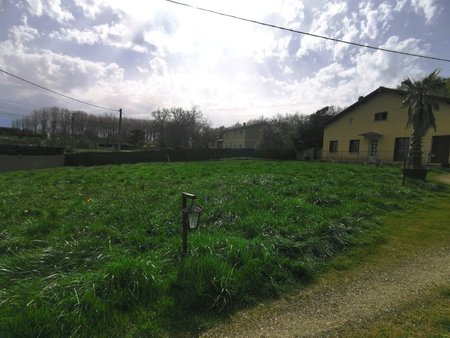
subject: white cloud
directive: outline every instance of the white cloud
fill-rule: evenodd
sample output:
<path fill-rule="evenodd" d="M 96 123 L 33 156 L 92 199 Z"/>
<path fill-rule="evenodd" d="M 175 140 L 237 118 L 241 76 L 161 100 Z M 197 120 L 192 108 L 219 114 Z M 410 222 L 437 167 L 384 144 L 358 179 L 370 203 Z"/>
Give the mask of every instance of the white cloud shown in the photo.
<path fill-rule="evenodd" d="M 16 48 L 18 49 L 22 49 L 24 45 L 24 43 L 34 40 L 35 38 L 40 36 L 38 30 L 27 25 L 22 25 L 18 26 L 12 26 L 9 32 L 9 40 L 12 45 Z"/>
<path fill-rule="evenodd" d="M 79 44 L 86 44 L 93 45 L 94 43 L 98 43 L 102 42 L 100 35 L 92 29 L 82 31 L 74 29 L 61 28 L 57 33 L 56 31 L 49 34 L 49 37 L 63 41 L 73 41 Z"/>
<path fill-rule="evenodd" d="M 167 64 L 165 60 L 159 57 L 154 57 L 149 63 L 150 68 L 154 74 L 160 75 L 163 76 L 167 73 Z"/>
<path fill-rule="evenodd" d="M 420 68 L 408 57 L 401 55 L 379 51 L 365 51 L 358 54 L 353 60 L 358 75 L 362 84 L 364 84 L 363 88 L 370 89 L 381 85 L 388 86 L 396 86 L 409 74 L 420 72 Z M 414 53 L 424 53 L 424 50 L 419 47 L 420 40 L 412 38 L 401 40 L 396 36 L 390 36 L 381 47 L 388 49 L 395 49 L 399 51 L 406 51 Z"/>
<path fill-rule="evenodd" d="M 136 68 L 140 73 L 145 74 L 147 74 L 151 71 L 147 68 L 141 67 L 140 66 L 136 66 Z"/>
<path fill-rule="evenodd" d="M 392 7 L 388 3 L 384 3 L 378 4 L 375 8 L 371 2 L 363 3 L 359 4 L 360 14 L 362 18 L 363 18 L 361 22 L 361 29 L 360 38 L 362 39 L 367 38 L 372 39 L 376 39 L 379 35 L 389 27 L 389 23 L 392 19 Z"/>
<path fill-rule="evenodd" d="M 58 31 L 53 32 L 48 35 L 52 38 L 63 41 L 73 41 L 79 44 L 89 44 L 87 45 L 102 44 L 108 46 L 131 49 L 137 52 L 147 52 L 147 49 L 143 46 L 137 45 L 132 43 L 132 32 L 122 23 L 111 25 L 107 24 L 97 25 L 85 30 L 62 28 Z"/>
<path fill-rule="evenodd" d="M 101 12 L 103 5 L 103 1 L 93 0 L 74 0 L 76 6 L 80 7 L 83 11 L 85 16 L 89 18 L 93 19 Z"/>
<path fill-rule="evenodd" d="M 340 38 L 345 41 L 351 42 L 359 35 L 359 30 L 356 24 L 357 20 L 356 19 L 356 14 L 351 17 L 347 16 L 343 18 L 342 23 L 342 30 L 345 34 Z M 336 43 L 333 50 L 333 60 L 342 60 L 347 56 L 346 52 L 350 46 L 348 44 L 340 43 Z"/>
<path fill-rule="evenodd" d="M 317 9 L 314 10 L 314 17 L 313 22 L 308 32 L 318 35 L 322 35 L 332 37 L 337 36 L 333 26 L 337 22 L 339 17 L 343 15 L 347 12 L 347 3 L 343 1 L 328 2 L 323 8 Z M 295 56 L 300 58 L 306 55 L 310 52 L 319 51 L 334 45 L 332 42 L 310 36 L 304 36 L 301 40 L 301 45 Z M 335 34 L 331 34 L 333 30 Z"/>
<path fill-rule="evenodd" d="M 28 11 L 33 15 L 39 17 L 43 15 L 46 15 L 60 23 L 65 23 L 70 21 L 74 19 L 74 18 L 71 12 L 61 6 L 61 0 L 26 0 L 28 5 Z"/>
<path fill-rule="evenodd" d="M 265 79 L 266 84 L 275 88 L 274 92 L 284 93 L 277 98 L 281 98 L 280 104 L 289 102 L 291 106 L 285 107 L 285 111 L 292 111 L 296 105 L 302 113 L 311 113 L 325 105 L 336 105 L 345 107 L 355 102 L 360 95 L 366 95 L 380 86 L 394 87 L 409 75 L 421 73 L 422 69 L 408 57 L 384 52 L 362 49 L 350 59 L 350 65 L 338 62 L 334 62 L 321 68 L 313 74 L 298 80 L 286 82 L 269 78 Z M 418 46 L 422 45 L 420 40 L 411 38 L 403 40 L 396 36 L 391 36 L 381 46 L 385 48 L 395 48 L 401 51 L 410 51 L 414 53 L 424 53 L 425 51 Z M 259 103 L 270 104 L 277 101 L 272 97 L 266 98 L 262 97 Z"/>
<path fill-rule="evenodd" d="M 0 59 L 9 71 L 32 81 L 59 91 L 69 94 L 80 89 L 80 98 L 88 99 L 94 102 L 99 102 L 105 98 L 98 94 L 102 92 L 96 92 L 97 87 L 108 87 L 112 83 L 122 83 L 124 76 L 124 70 L 115 63 L 93 62 L 79 57 L 56 53 L 46 49 L 32 48 L 28 48 L 27 44 L 39 36 L 39 32 L 35 29 L 26 25 L 11 27 L 9 34 L 9 39 L 0 42 Z M 20 83 L 21 86 L 17 93 L 18 96 L 34 95 L 38 92 L 43 95 L 42 91 L 28 85 Z"/>
<path fill-rule="evenodd" d="M 250 59 L 257 63 L 263 63 L 266 58 L 271 57 L 284 58 L 288 56 L 288 46 L 292 35 L 262 27 L 240 22 L 232 22 L 228 19 L 201 15 L 203 13 L 195 13 L 190 16 L 180 16 L 175 19 L 173 31 L 169 31 L 163 26 L 148 28 L 143 35 L 145 42 L 154 46 L 158 49 L 152 54 L 161 57 L 168 57 L 172 55 L 184 56 L 184 60 L 202 65 L 203 68 L 210 69 L 215 67 L 219 64 L 228 62 L 229 60 Z"/>
<path fill-rule="evenodd" d="M 277 4 L 277 13 L 281 15 L 284 19 L 284 22 L 287 27 L 294 29 L 299 29 L 301 26 L 305 18 L 305 6 L 302 1 L 292 0 L 281 1 L 281 2 Z M 273 6 L 272 9 L 273 12 Z"/>
<path fill-rule="evenodd" d="M 26 43 L 34 40 L 35 38 L 40 36 L 40 35 L 37 29 L 31 27 L 26 24 L 26 19 L 24 19 L 25 24 L 23 25 L 13 26 L 9 28 L 8 35 L 8 39 L 0 42 L 0 56 L 2 56 L 21 52 L 26 47 L 24 47 Z M 3 58 L 2 64 L 6 64 Z"/>
<path fill-rule="evenodd" d="M 97 81 L 113 82 L 122 81 L 123 77 L 123 70 L 117 64 L 113 63 L 95 62 L 62 54 L 54 53 L 48 50 L 42 50 L 38 52 L 34 52 L 23 50 L 19 52 L 3 49 L 1 55 L 8 65 L 8 69 L 15 73 L 21 74 L 29 79 L 52 87 L 58 90 L 70 91 L 75 88 L 80 87 L 86 88 L 90 86 L 95 86 Z"/>
<path fill-rule="evenodd" d="M 293 74 L 294 73 L 291 67 L 287 66 L 284 66 L 283 69 L 283 73 L 289 75 Z"/>
<path fill-rule="evenodd" d="M 437 17 L 438 8 L 434 0 L 411 0 L 411 4 L 416 13 L 421 13 L 425 16 L 426 22 L 427 24 L 431 23 L 433 18 Z"/>
<path fill-rule="evenodd" d="M 397 0 L 394 10 L 397 11 L 397 12 L 402 10 L 407 2 L 409 1 L 407 0 Z"/>

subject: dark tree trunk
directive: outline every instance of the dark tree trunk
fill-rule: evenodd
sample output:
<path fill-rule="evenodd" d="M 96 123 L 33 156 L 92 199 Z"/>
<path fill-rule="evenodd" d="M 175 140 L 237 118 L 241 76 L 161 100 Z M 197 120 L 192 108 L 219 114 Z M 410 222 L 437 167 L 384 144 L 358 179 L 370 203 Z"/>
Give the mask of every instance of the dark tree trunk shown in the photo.
<path fill-rule="evenodd" d="M 422 145 L 423 137 L 418 135 L 414 130 L 411 138 L 411 142 L 409 152 L 409 162 L 413 167 L 413 169 L 418 169 L 422 168 Z"/>

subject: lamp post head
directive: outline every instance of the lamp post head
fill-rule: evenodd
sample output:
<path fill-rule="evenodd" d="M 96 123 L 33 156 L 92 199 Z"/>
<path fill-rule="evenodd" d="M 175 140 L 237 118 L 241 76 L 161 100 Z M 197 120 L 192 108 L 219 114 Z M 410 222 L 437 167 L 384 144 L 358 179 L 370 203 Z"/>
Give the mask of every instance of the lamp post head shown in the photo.
<path fill-rule="evenodd" d="M 199 206 L 195 206 L 195 205 L 191 207 L 190 207 L 187 212 L 188 212 L 189 225 L 189 229 L 197 229 L 199 225 L 200 216 L 202 211 L 202 208 Z"/>
<path fill-rule="evenodd" d="M 203 209 L 199 206 L 194 205 L 194 200 L 196 199 L 196 195 L 184 192 L 182 194 L 182 226 L 183 232 L 182 230 L 183 250 L 183 257 L 186 257 L 188 250 L 188 230 L 198 228 L 199 224 L 200 215 Z M 191 205 L 188 207 L 187 203 L 187 199 L 191 199 Z"/>

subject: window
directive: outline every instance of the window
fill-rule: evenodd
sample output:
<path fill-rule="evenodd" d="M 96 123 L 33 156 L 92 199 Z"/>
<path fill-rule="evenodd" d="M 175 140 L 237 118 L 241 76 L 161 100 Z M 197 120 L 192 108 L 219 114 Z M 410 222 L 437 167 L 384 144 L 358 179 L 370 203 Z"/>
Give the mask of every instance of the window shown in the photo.
<path fill-rule="evenodd" d="M 329 148 L 329 152 L 332 153 L 337 152 L 338 150 L 338 141 L 336 140 L 332 140 L 331 142 L 330 140 Z"/>
<path fill-rule="evenodd" d="M 374 118 L 375 122 L 376 121 L 388 120 L 387 119 L 388 112 L 384 111 L 386 112 L 379 112 L 375 113 Z"/>
<path fill-rule="evenodd" d="M 349 153 L 358 153 L 359 151 L 360 140 L 350 140 L 349 145 Z"/>
<path fill-rule="evenodd" d="M 396 138 L 395 140 L 394 157 L 394 161 L 403 161 L 407 159 L 409 147 L 410 139 L 409 137 L 403 137 L 399 138 Z"/>

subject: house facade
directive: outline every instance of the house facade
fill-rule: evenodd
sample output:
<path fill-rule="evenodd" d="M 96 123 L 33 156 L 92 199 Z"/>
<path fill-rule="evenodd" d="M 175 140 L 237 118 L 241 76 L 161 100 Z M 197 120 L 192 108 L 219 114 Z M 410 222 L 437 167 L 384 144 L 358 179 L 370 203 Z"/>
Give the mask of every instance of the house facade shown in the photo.
<path fill-rule="evenodd" d="M 326 124 L 324 131 L 322 159 L 327 160 L 373 162 L 403 162 L 407 157 L 411 133 L 411 128 L 406 128 L 408 114 L 406 108 L 401 108 L 401 103 L 407 95 L 404 91 L 382 87 L 380 87 L 364 97 L 360 97 L 357 102 L 347 108 Z M 436 131 L 430 129 L 424 138 L 423 149 L 423 163 L 440 163 L 446 166 L 449 162 L 450 142 L 450 98 L 440 97 L 434 97 L 439 104 L 440 109 L 434 112 L 436 120 Z"/>
<path fill-rule="evenodd" d="M 257 144 L 261 137 L 265 122 L 260 122 L 262 123 L 257 123 L 248 125 L 244 123 L 242 126 L 238 127 L 228 128 L 224 130 L 223 135 L 222 147 L 226 149 L 227 148 L 246 148 L 255 149 Z"/>

